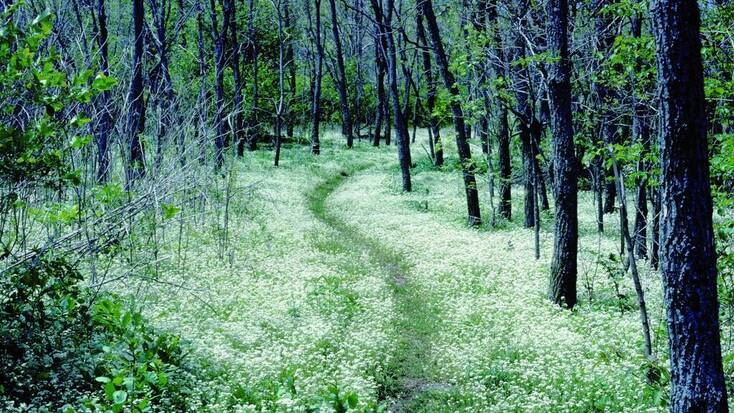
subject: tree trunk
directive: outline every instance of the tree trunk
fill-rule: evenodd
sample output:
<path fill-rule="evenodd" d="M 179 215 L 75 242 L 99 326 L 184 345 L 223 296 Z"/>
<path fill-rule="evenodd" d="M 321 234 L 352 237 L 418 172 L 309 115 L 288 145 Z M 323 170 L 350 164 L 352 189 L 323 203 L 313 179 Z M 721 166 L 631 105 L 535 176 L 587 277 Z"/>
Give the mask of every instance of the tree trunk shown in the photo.
<path fill-rule="evenodd" d="M 238 39 L 238 27 L 237 25 L 235 0 L 224 0 L 224 12 L 230 15 L 229 20 L 229 27 L 232 45 L 232 49 L 230 65 L 233 73 L 234 91 L 234 109 L 235 129 L 233 133 L 234 142 L 236 143 L 238 156 L 243 156 L 245 143 L 244 130 L 242 84 L 240 69 L 240 45 Z"/>
<path fill-rule="evenodd" d="M 311 152 L 316 155 L 320 154 L 320 149 L 319 130 L 321 114 L 321 91 L 323 60 L 323 46 L 321 38 L 321 0 L 314 0 L 315 10 L 314 25 L 313 29 L 314 35 L 313 42 L 315 43 L 316 61 L 314 71 L 312 103 L 311 107 L 312 111 L 311 146 Z M 310 7 L 305 8 L 309 14 L 309 21 L 311 21 L 310 14 Z"/>
<path fill-rule="evenodd" d="M 247 134 L 247 144 L 249 152 L 257 149 L 257 141 L 260 127 L 259 122 L 259 84 L 259 68 L 258 64 L 259 60 L 259 43 L 257 37 L 257 32 L 255 26 L 255 11 L 256 5 L 254 0 L 249 0 L 248 30 L 248 40 L 250 44 L 252 55 L 253 84 L 252 89 L 252 105 L 248 123 Z M 319 24 L 318 32 L 320 37 L 320 17 L 317 17 Z M 317 15 L 320 15 L 320 8 L 317 8 Z M 320 78 L 319 80 L 319 90 L 320 88 Z M 324 55 L 321 52 L 320 56 Z"/>
<path fill-rule="evenodd" d="M 634 253 L 634 245 L 629 230 L 628 217 L 624 182 L 624 178 L 616 162 L 614 150 L 609 150 L 612 162 L 613 172 L 615 176 L 615 183 L 617 190 L 619 202 L 619 212 L 621 227 L 621 236 L 626 241 L 627 249 L 627 262 L 629 266 L 637 298 L 644 341 L 644 354 L 648 359 L 652 359 L 652 344 L 649 321 L 644 293 L 640 278 Z"/>
<path fill-rule="evenodd" d="M 129 95 L 130 107 L 128 114 L 128 127 L 129 161 L 127 181 L 128 188 L 145 173 L 145 160 L 143 142 L 139 136 L 144 132 L 146 104 L 145 106 L 143 72 L 144 38 L 144 0 L 133 0 L 133 10 L 134 46 L 131 83 Z"/>
<path fill-rule="evenodd" d="M 637 257 L 641 259 L 647 259 L 648 255 L 647 246 L 647 232 L 648 220 L 647 191 L 648 181 L 646 177 L 638 180 L 637 184 L 634 233 L 634 250 Z M 642 144 L 643 151 L 638 162 L 638 171 L 644 175 L 650 172 L 650 167 L 645 158 L 650 151 L 650 142 L 649 129 L 645 116 L 646 108 L 637 95 L 633 93 L 633 120 L 632 118 L 633 139 Z M 633 18 L 631 31 L 633 36 L 637 38 L 641 37 L 641 19 L 638 14 Z M 632 74 L 633 85 L 635 80 Z M 639 66 L 639 61 L 635 64 Z"/>
<path fill-rule="evenodd" d="M 207 78 L 206 67 L 206 55 L 204 47 L 204 35 L 203 12 L 203 8 L 199 0 L 197 0 L 197 42 L 198 58 L 199 92 L 197 97 L 196 108 L 198 121 L 199 149 L 199 160 L 200 164 L 204 164 L 206 160 L 206 156 L 208 144 L 207 140 L 208 136 L 206 125 L 207 118 L 206 91 Z"/>
<path fill-rule="evenodd" d="M 166 32 L 166 23 L 169 19 L 170 5 L 167 0 L 153 0 L 149 2 L 157 35 L 154 40 L 159 58 L 158 71 L 161 80 L 156 91 L 156 105 L 159 113 L 155 165 L 156 169 L 160 168 L 162 162 L 163 154 L 170 127 L 174 125 L 174 90 L 173 83 L 171 78 L 169 60 L 168 56 L 169 52 L 169 43 Z M 185 154 L 183 149 L 182 134 L 178 132 L 177 137 L 177 145 L 179 152 L 179 160 L 181 165 L 185 165 Z"/>
<path fill-rule="evenodd" d="M 348 148 L 352 148 L 353 144 L 353 129 L 348 97 L 347 92 L 347 83 L 343 53 L 342 47 L 341 36 L 339 31 L 337 10 L 336 9 L 336 0 L 329 0 L 332 22 L 332 32 L 334 40 L 336 59 L 336 70 L 335 77 L 337 89 L 339 97 L 342 120 L 342 134 L 346 139 Z"/>
<path fill-rule="evenodd" d="M 655 0 L 651 8 L 653 32 L 657 49 L 656 59 L 657 63 L 661 160 L 661 199 L 663 215 L 661 219 L 661 270 L 664 282 L 664 299 L 667 309 L 671 374 L 671 412 L 727 412 L 728 408 L 721 356 L 716 258 L 712 220 L 712 208 L 706 126 L 703 72 L 701 53 L 699 9 L 696 0 Z"/>
<path fill-rule="evenodd" d="M 229 13 L 223 13 L 223 21 L 221 29 L 218 26 L 217 9 L 214 0 L 210 0 L 210 10 L 212 25 L 212 37 L 214 45 L 215 67 L 215 81 L 216 107 L 215 128 L 216 132 L 215 141 L 215 166 L 218 170 L 223 165 L 224 159 L 225 138 L 224 109 L 224 77 L 225 55 L 224 51 L 226 39 L 227 30 L 229 26 Z"/>
<path fill-rule="evenodd" d="M 577 213 L 577 180 L 576 161 L 572 125 L 571 98 L 571 65 L 568 44 L 568 0 L 547 0 L 546 7 L 548 18 L 546 25 L 549 52 L 556 60 L 548 66 L 548 84 L 551 114 L 551 127 L 553 135 L 553 154 L 555 209 L 555 223 L 553 256 L 551 270 L 549 297 L 554 303 L 572 308 L 576 303 L 578 222 Z"/>
<path fill-rule="evenodd" d="M 276 107 L 275 132 L 275 147 L 274 166 L 279 166 L 279 162 L 281 149 L 281 139 L 284 107 L 285 103 L 285 61 L 286 49 L 284 34 L 284 18 L 281 9 L 281 3 L 277 2 L 276 8 L 278 31 L 278 89 L 279 93 L 278 100 Z M 287 1 L 285 3 L 287 6 Z"/>
<path fill-rule="evenodd" d="M 427 90 L 427 102 L 426 102 L 430 128 L 429 145 L 432 149 L 434 166 L 442 166 L 444 162 L 443 150 L 441 141 L 440 130 L 437 117 L 434 113 L 436 100 L 436 82 L 432 72 L 431 53 L 426 38 L 422 12 L 420 8 L 416 12 L 417 34 L 418 42 L 422 48 L 422 61 Z"/>
<path fill-rule="evenodd" d="M 477 186 L 474 174 L 475 169 L 472 161 L 470 147 L 468 142 L 462 109 L 459 102 L 460 96 L 454 75 L 449 69 L 449 64 L 440 35 L 431 0 L 422 0 L 422 10 L 425 17 L 429 34 L 440 73 L 445 85 L 452 97 L 450 105 L 452 111 L 456 133 L 456 141 L 459 157 L 462 167 L 467 204 L 468 216 L 468 225 L 477 226 L 481 224 L 481 220 Z"/>
<path fill-rule="evenodd" d="M 392 17 L 394 9 L 394 0 L 387 0 L 387 10 L 384 17 L 382 16 L 381 9 L 376 0 L 370 0 L 375 11 L 377 22 L 381 24 L 381 32 L 385 37 L 387 45 L 387 50 L 385 54 L 387 58 L 387 72 L 389 80 L 389 91 L 391 96 L 392 112 L 393 121 L 397 134 L 398 156 L 402 177 L 403 189 L 406 193 L 412 191 L 412 185 L 410 173 L 411 161 L 409 145 L 409 136 L 406 122 L 400 106 L 399 93 L 397 83 L 397 56 L 394 39 L 392 25 Z M 378 15 L 378 8 L 380 12 Z"/>
<path fill-rule="evenodd" d="M 97 183 L 105 183 L 109 177 L 110 158 L 109 149 L 109 137 L 112 126 L 112 117 L 109 110 L 111 91 L 105 91 L 98 96 L 95 102 L 95 106 L 97 107 L 98 119 L 95 130 L 95 141 L 97 148 Z M 98 33 L 97 38 L 99 47 L 100 69 L 105 76 L 109 76 L 109 58 L 107 18 L 105 7 L 105 0 L 97 0 L 97 9 Z"/>
<path fill-rule="evenodd" d="M 283 8 L 285 28 L 288 40 L 286 44 L 286 53 L 285 58 L 288 69 L 288 82 L 290 97 L 292 101 L 296 101 L 297 89 L 296 77 L 297 73 L 297 67 L 294 55 L 293 44 L 294 26 L 291 20 L 289 2 L 289 0 L 283 0 Z M 286 134 L 288 138 L 293 138 L 294 134 L 294 128 L 296 120 L 294 118 L 288 103 L 286 111 Z"/>
<path fill-rule="evenodd" d="M 498 151 L 499 161 L 500 187 L 500 193 L 499 212 L 501 216 L 508 220 L 512 220 L 512 206 L 511 201 L 512 179 L 511 164 L 510 141 L 510 137 L 508 121 L 508 112 L 505 107 L 501 107 L 499 111 Z"/>

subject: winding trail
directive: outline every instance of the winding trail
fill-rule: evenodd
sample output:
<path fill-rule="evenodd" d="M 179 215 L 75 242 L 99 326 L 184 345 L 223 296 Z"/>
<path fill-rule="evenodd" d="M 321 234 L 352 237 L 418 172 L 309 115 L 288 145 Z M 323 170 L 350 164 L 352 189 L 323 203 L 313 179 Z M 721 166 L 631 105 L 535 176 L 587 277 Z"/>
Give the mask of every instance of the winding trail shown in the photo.
<path fill-rule="evenodd" d="M 411 276 L 410 266 L 402 254 L 392 250 L 362 233 L 326 208 L 326 200 L 350 176 L 370 168 L 371 164 L 361 164 L 342 171 L 325 179 L 307 194 L 309 209 L 317 219 L 334 230 L 333 240 L 346 250 L 364 253 L 383 272 L 392 291 L 398 315 L 394 321 L 394 326 L 399 337 L 397 348 L 393 349 L 393 361 L 386 369 L 386 376 L 382 378 L 379 400 L 387 405 L 388 411 L 397 413 L 420 410 L 422 404 L 431 404 L 428 399 L 451 390 L 450 384 L 433 381 L 428 372 L 427 364 L 431 350 L 431 337 L 440 327 L 441 311 L 430 291 L 423 289 Z"/>

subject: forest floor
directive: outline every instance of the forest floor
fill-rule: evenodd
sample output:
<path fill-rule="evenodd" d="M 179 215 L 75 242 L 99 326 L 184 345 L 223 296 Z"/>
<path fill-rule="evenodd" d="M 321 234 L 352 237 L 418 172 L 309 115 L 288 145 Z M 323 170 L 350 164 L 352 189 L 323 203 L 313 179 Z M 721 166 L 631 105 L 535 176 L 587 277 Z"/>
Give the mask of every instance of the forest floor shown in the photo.
<path fill-rule="evenodd" d="M 348 151 L 336 136 L 327 136 L 318 160 L 300 145 L 284 149 L 281 168 L 271 167 L 271 153 L 265 150 L 236 163 L 210 202 L 221 202 L 224 192 L 232 195 L 224 238 L 221 229 L 222 216 L 186 223 L 190 240 L 183 249 L 182 265 L 172 266 L 166 275 L 181 288 L 147 286 L 146 311 L 160 327 L 178 332 L 192 347 L 211 375 L 209 385 L 195 391 L 217 399 L 201 411 L 362 411 L 385 410 L 399 412 L 651 412 L 664 411 L 667 387 L 664 379 L 658 384 L 646 384 L 647 362 L 642 354 L 642 337 L 630 276 L 619 272 L 618 243 L 615 230 L 598 236 L 591 194 L 580 193 L 579 306 L 573 311 L 560 310 L 545 299 L 552 244 L 552 216 L 543 213 L 540 260 L 534 260 L 534 231 L 522 227 L 522 189 L 513 187 L 513 220 L 475 229 L 466 228 L 462 180 L 450 143 L 446 168 L 432 168 L 421 144 L 426 137 L 420 132 L 414 148 L 413 193 L 401 193 L 394 147 L 373 148 L 367 141 L 358 142 Z M 665 348 L 659 276 L 644 269 L 642 277 L 648 299 L 657 355 Z M 484 222 L 489 222 L 486 176 L 480 178 Z M 618 228 L 617 216 L 607 215 L 607 228 Z"/>

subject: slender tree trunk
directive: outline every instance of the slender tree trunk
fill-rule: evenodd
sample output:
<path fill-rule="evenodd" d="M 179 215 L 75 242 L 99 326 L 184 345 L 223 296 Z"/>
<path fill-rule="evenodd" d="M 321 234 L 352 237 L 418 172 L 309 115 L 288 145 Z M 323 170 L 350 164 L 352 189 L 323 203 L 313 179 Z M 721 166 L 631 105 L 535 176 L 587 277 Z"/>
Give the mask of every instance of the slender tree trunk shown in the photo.
<path fill-rule="evenodd" d="M 276 0 L 276 8 L 278 31 L 278 39 L 279 43 L 278 54 L 278 83 L 279 99 L 276 108 L 275 133 L 275 147 L 274 166 L 279 166 L 279 162 L 281 149 L 281 139 L 285 98 L 285 59 L 286 49 L 284 34 L 284 18 L 282 13 L 280 0 Z M 287 5 L 287 0 L 283 0 L 285 1 Z"/>
<path fill-rule="evenodd" d="M 634 236 L 634 250 L 638 258 L 642 259 L 646 259 L 648 255 L 647 246 L 647 229 L 648 223 L 647 218 L 648 214 L 647 193 L 648 180 L 643 178 L 638 180 L 637 186 L 635 215 Z M 638 162 L 638 170 L 643 175 L 649 173 L 650 169 L 648 162 L 644 159 L 650 150 L 650 141 L 649 130 L 645 116 L 646 109 L 637 95 L 633 93 L 633 139 L 642 144 L 643 150 L 641 154 L 641 158 Z M 633 18 L 631 31 L 633 36 L 637 38 L 641 37 L 641 17 L 637 15 Z M 635 80 L 633 74 L 633 85 Z M 635 63 L 639 66 L 639 62 Z"/>
<path fill-rule="evenodd" d="M 127 182 L 128 188 L 137 180 L 145 174 L 144 146 L 140 136 L 144 131 L 145 119 L 145 108 L 143 69 L 144 39 L 144 0 L 133 0 L 133 20 L 134 46 L 132 72 L 132 77 L 129 95 L 130 107 L 128 114 L 128 129 L 129 161 Z"/>
<path fill-rule="evenodd" d="M 215 134 L 215 166 L 217 170 L 223 165 L 224 159 L 225 137 L 226 134 L 224 120 L 224 80 L 225 52 L 226 35 L 229 24 L 229 13 L 223 13 L 223 21 L 221 29 L 218 27 L 217 8 L 214 0 L 210 0 L 210 10 L 212 26 L 212 38 L 214 45 L 215 69 L 215 91 L 216 97 Z"/>
<path fill-rule="evenodd" d="M 444 162 L 443 149 L 441 141 L 440 130 L 437 117 L 434 112 L 437 92 L 436 82 L 432 71 L 431 54 L 425 34 L 425 28 L 423 22 L 423 15 L 420 8 L 416 11 L 417 29 L 417 35 L 418 41 L 422 48 L 422 59 L 423 69 L 427 90 L 427 110 L 429 119 L 430 135 L 430 140 L 429 145 L 432 149 L 434 166 L 442 166 Z"/>
<path fill-rule="evenodd" d="M 376 71 L 375 85 L 377 97 L 373 141 L 373 146 L 379 146 L 380 142 L 385 111 L 384 107 L 387 101 L 385 86 L 386 65 L 385 60 L 384 50 L 382 46 L 382 37 L 379 25 L 376 25 L 375 47 Z"/>
<path fill-rule="evenodd" d="M 727 395 L 722 366 L 716 260 L 712 219 L 713 210 L 710 185 L 703 73 L 701 53 L 699 9 L 696 0 L 655 0 L 651 7 L 653 32 L 657 49 L 656 59 L 657 63 L 661 160 L 662 172 L 661 187 L 662 215 L 660 232 L 661 252 L 661 270 L 664 282 L 664 299 L 667 309 L 671 374 L 671 413 L 728 412 Z"/>
<path fill-rule="evenodd" d="M 319 130 L 321 114 L 321 90 L 323 62 L 323 44 L 321 38 L 321 0 L 314 0 L 315 10 L 314 24 L 313 26 L 316 60 L 314 72 L 314 83 L 311 108 L 312 108 L 311 148 L 311 152 L 316 155 L 320 154 L 320 149 Z M 310 10 L 309 6 L 306 11 Z"/>
<path fill-rule="evenodd" d="M 199 148 L 199 163 L 205 164 L 208 144 L 207 140 L 208 136 L 206 124 L 207 117 L 206 94 L 207 75 L 206 68 L 206 55 L 204 47 L 204 36 L 203 13 L 203 8 L 199 0 L 197 0 L 197 39 L 198 61 L 199 89 L 196 105 L 198 122 Z"/>
<path fill-rule="evenodd" d="M 95 102 L 97 108 L 98 118 L 95 130 L 95 141 L 97 148 L 97 183 L 105 183 L 109 177 L 110 160 L 109 145 L 109 137 L 112 126 L 112 118 L 109 109 L 111 94 L 108 90 L 100 94 Z M 109 76 L 109 58 L 107 18 L 105 7 L 105 0 L 97 0 L 97 12 L 98 32 L 97 39 L 99 47 L 100 69 L 105 76 Z"/>
<path fill-rule="evenodd" d="M 155 39 L 156 48 L 159 58 L 158 70 L 162 81 L 159 85 L 157 92 L 156 104 L 159 113 L 155 165 L 156 169 L 160 168 L 162 161 L 164 149 L 170 128 L 174 123 L 174 90 L 173 83 L 171 78 L 169 60 L 169 42 L 167 38 L 166 22 L 169 20 L 170 4 L 168 0 L 150 0 L 150 4 L 157 35 Z M 183 149 L 183 144 L 180 137 L 182 134 L 178 133 L 177 143 L 181 165 L 185 164 L 185 155 Z"/>
<path fill-rule="evenodd" d="M 500 193 L 499 212 L 502 217 L 508 220 L 512 220 L 512 206 L 511 201 L 512 197 L 511 193 L 512 189 L 511 155 L 510 150 L 510 137 L 508 121 L 508 112 L 505 107 L 501 107 L 499 111 L 498 151 L 499 163 L 500 185 Z"/>
<path fill-rule="evenodd" d="M 604 211 L 603 202 L 604 186 L 603 182 L 606 176 L 603 165 L 603 161 L 601 157 L 597 155 L 592 160 L 590 168 L 592 174 L 593 180 L 595 200 L 597 216 L 597 229 L 599 233 L 604 233 Z"/>
<path fill-rule="evenodd" d="M 389 90 L 391 97 L 393 121 L 397 134 L 398 157 L 401 170 L 404 191 L 408 192 L 412 191 L 412 185 L 410 173 L 411 159 L 409 145 L 409 136 L 406 122 L 400 106 L 397 73 L 397 57 L 392 26 L 392 18 L 394 10 L 394 0 L 387 0 L 387 10 L 382 19 L 378 18 L 378 23 L 381 19 L 383 23 L 381 30 L 384 34 L 387 42 L 387 72 L 389 80 Z M 373 4 L 373 8 L 379 8 L 375 0 L 371 0 Z"/>
<path fill-rule="evenodd" d="M 285 58 L 288 69 L 288 86 L 291 101 L 295 101 L 297 96 L 297 67 L 294 55 L 294 25 L 291 20 L 289 0 L 283 0 L 283 9 L 286 38 L 286 45 Z M 286 135 L 291 140 L 294 136 L 294 127 L 296 121 L 290 107 L 291 103 L 286 106 Z"/>
<path fill-rule="evenodd" d="M 341 36 L 338 24 L 338 17 L 335 0 L 329 0 L 332 22 L 332 32 L 334 40 L 336 59 L 336 70 L 335 77 L 337 89 L 339 97 L 342 120 L 342 134 L 346 139 L 348 148 L 352 148 L 353 144 L 353 129 L 348 97 L 347 90 L 347 83 L 344 59 L 342 47 Z"/>
<path fill-rule="evenodd" d="M 555 224 L 553 257 L 551 267 L 549 297 L 553 302 L 572 308 L 576 303 L 578 222 L 577 213 L 577 182 L 576 159 L 572 127 L 571 98 L 571 65 L 568 44 L 568 0 L 547 0 L 546 9 L 548 19 L 546 23 L 548 50 L 556 60 L 548 66 L 548 83 L 551 111 L 551 127 L 553 135 L 553 153 L 555 209 Z"/>
<path fill-rule="evenodd" d="M 254 0 L 249 0 L 248 31 L 248 40 L 250 44 L 252 55 L 253 84 L 252 89 L 252 105 L 248 123 L 247 134 L 247 144 L 249 152 L 257 149 L 257 142 L 260 130 L 259 119 L 259 69 L 259 43 L 255 26 L 255 16 L 256 4 Z M 319 28 L 320 33 L 320 17 L 318 17 Z M 319 90 L 320 88 L 320 79 L 319 81 Z"/>
<path fill-rule="evenodd" d="M 549 210 L 550 208 L 546 185 L 544 175 L 540 163 L 541 152 L 540 145 L 543 130 L 542 125 L 538 119 L 533 114 L 530 127 L 531 145 L 534 155 L 532 158 L 534 171 L 537 177 L 535 184 L 539 197 L 540 205 L 542 210 Z"/>
<path fill-rule="evenodd" d="M 448 59 L 444 50 L 431 0 L 422 0 L 421 4 L 427 27 L 440 73 L 446 87 L 452 96 L 450 104 L 453 116 L 456 133 L 456 141 L 459 157 L 462 167 L 467 202 L 468 216 L 468 222 L 470 226 L 477 226 L 481 224 L 481 219 L 477 187 L 474 172 L 475 168 L 473 164 L 464 121 L 464 116 L 459 102 L 460 96 L 454 75 L 449 69 Z"/>
<path fill-rule="evenodd" d="M 226 29 L 230 31 L 232 47 L 230 62 L 230 66 L 233 74 L 234 90 L 234 118 L 235 129 L 233 132 L 233 138 L 237 148 L 237 155 L 241 157 L 244 153 L 245 140 L 244 135 L 244 126 L 242 84 L 240 68 L 240 45 L 238 39 L 238 31 L 236 6 L 235 0 L 224 0 L 224 12 L 230 15 L 229 20 L 229 27 Z"/>
<path fill-rule="evenodd" d="M 640 278 L 634 253 L 634 245 L 629 231 L 628 216 L 626 202 L 626 197 L 623 177 L 616 161 L 614 151 L 610 149 L 610 153 L 619 202 L 619 209 L 622 237 L 626 240 L 628 263 L 630 269 L 637 298 L 644 341 L 644 354 L 648 359 L 652 359 L 652 344 L 649 321 L 644 293 Z"/>

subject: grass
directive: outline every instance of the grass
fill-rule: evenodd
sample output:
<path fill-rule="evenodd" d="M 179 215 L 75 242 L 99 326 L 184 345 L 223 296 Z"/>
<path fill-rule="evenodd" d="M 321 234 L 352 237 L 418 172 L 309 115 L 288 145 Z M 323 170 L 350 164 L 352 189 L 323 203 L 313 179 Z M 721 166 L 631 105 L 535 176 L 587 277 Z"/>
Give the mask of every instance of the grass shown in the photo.
<path fill-rule="evenodd" d="M 645 382 L 637 313 L 620 305 L 613 283 L 626 295 L 634 294 L 629 280 L 608 275 L 598 260 L 617 250 L 614 234 L 596 235 L 592 200 L 588 194 L 580 194 L 580 264 L 579 284 L 581 304 L 572 312 L 558 310 L 544 299 L 552 241 L 551 216 L 541 233 L 541 260 L 533 260 L 533 230 L 523 229 L 521 192 L 514 188 L 513 220 L 495 228 L 467 229 L 461 175 L 451 167 L 440 171 L 427 165 L 419 145 L 413 145 L 413 156 L 421 166 L 414 169 L 414 193 L 401 193 L 394 148 L 374 148 L 365 141 L 348 151 L 334 134 L 323 137 L 323 154 L 316 158 L 300 145 L 284 149 L 281 168 L 271 167 L 271 152 L 261 151 L 235 164 L 237 187 L 256 186 L 249 197 L 234 189 L 227 259 L 222 261 L 215 237 L 218 221 L 189 223 L 185 266 L 166 275 L 186 289 L 149 288 L 147 311 L 161 327 L 176 331 L 193 344 L 196 358 L 206 360 L 216 373 L 208 388 L 195 390 L 214 398 L 200 411 L 338 411 L 345 405 L 349 411 L 470 412 L 516 412 L 665 411 L 666 385 L 649 386 Z M 643 275 L 655 327 L 661 326 L 660 287 L 656 275 L 646 271 Z M 663 355 L 664 336 L 657 335 L 656 350 Z M 486 176 L 479 179 L 481 197 L 486 198 Z M 608 216 L 607 228 L 615 228 L 615 217 Z M 191 298 L 194 291 L 206 304 Z"/>

